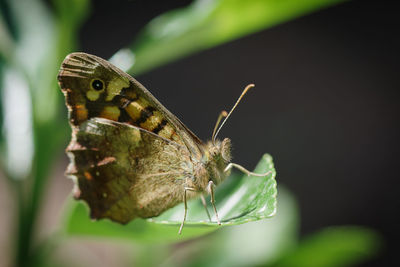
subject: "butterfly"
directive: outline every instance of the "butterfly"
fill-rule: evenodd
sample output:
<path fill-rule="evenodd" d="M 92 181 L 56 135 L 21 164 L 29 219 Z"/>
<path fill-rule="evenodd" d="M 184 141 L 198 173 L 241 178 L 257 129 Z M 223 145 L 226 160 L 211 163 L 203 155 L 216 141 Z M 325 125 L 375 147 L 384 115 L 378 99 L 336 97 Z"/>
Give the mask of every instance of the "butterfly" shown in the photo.
<path fill-rule="evenodd" d="M 157 216 L 180 203 L 184 202 L 184 215 L 179 230 L 181 234 L 187 215 L 187 201 L 199 195 L 210 217 L 203 194 L 211 194 L 211 203 L 216 216 L 217 223 L 221 224 L 215 205 L 214 190 L 230 173 L 231 169 L 235 167 L 249 175 L 265 177 L 269 173 L 261 174 L 251 173 L 243 167 L 231 162 L 231 141 L 228 137 L 221 141 L 216 138 L 221 128 L 246 92 L 255 85 L 248 85 L 230 112 L 222 111 L 215 126 L 211 141 L 204 143 L 175 116 L 169 111 L 142 85 L 132 77 L 107 61 L 99 57 L 84 53 L 76 52 L 68 55 L 62 63 L 58 76 L 59 85 L 65 96 L 69 119 L 72 130 L 72 137 L 66 151 L 71 161 L 65 173 L 74 180 L 74 198 L 86 201 L 89 206 L 91 218 L 96 219 L 106 218 L 124 224 L 136 218 L 148 218 Z"/>

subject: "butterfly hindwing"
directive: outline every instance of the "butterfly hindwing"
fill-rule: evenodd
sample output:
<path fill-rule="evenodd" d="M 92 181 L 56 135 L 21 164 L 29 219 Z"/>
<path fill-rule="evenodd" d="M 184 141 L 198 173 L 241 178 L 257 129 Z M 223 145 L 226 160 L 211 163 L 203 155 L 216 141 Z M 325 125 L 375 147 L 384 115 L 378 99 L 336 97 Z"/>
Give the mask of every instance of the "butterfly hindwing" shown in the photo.
<path fill-rule="evenodd" d="M 75 179 L 78 186 L 75 190 L 75 197 L 86 201 L 90 205 L 92 218 L 102 218 L 106 217 L 121 223 L 125 223 L 136 217 L 146 218 L 155 216 L 182 201 L 183 187 L 186 176 L 190 171 L 191 166 L 187 165 L 189 161 L 189 155 L 185 149 L 175 143 L 140 128 L 126 124 L 100 118 L 94 118 L 80 124 L 73 132 L 73 139 L 67 149 L 71 161 L 67 174 Z"/>

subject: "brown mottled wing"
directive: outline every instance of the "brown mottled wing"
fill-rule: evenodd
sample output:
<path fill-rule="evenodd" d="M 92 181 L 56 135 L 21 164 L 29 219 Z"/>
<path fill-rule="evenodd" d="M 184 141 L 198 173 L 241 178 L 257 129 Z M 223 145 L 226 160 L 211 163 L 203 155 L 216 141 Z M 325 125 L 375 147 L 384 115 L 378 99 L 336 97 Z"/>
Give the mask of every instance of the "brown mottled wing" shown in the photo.
<path fill-rule="evenodd" d="M 122 223 L 126 223 L 136 217 L 146 218 L 156 216 L 167 209 L 174 206 L 182 201 L 185 178 L 189 177 L 188 174 L 193 172 L 190 163 L 188 151 L 176 143 L 134 126 L 100 118 L 94 118 L 80 124 L 78 128 L 73 129 L 73 138 L 67 149 L 71 162 L 66 173 L 76 181 L 75 197 L 86 201 L 90 205 L 92 219 L 107 218 Z"/>
<path fill-rule="evenodd" d="M 202 148 L 200 139 L 194 134 L 177 118 L 170 112 L 142 85 L 132 77 L 105 60 L 93 55 L 82 53 L 72 53 L 66 57 L 62 64 L 58 77 L 60 86 L 66 97 L 66 101 L 69 111 L 70 122 L 73 127 L 79 126 L 90 118 L 99 117 L 130 124 L 154 133 L 162 137 L 173 141 L 186 147 L 194 157 L 201 158 Z"/>

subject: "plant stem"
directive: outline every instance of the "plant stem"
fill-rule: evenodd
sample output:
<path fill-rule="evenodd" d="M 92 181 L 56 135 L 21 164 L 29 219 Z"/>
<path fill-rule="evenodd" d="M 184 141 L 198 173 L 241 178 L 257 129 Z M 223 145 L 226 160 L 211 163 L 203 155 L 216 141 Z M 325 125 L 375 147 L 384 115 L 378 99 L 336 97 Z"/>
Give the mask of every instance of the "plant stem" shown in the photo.
<path fill-rule="evenodd" d="M 53 162 L 55 150 L 58 146 L 60 140 L 57 139 L 56 136 L 49 137 L 48 133 L 52 133 L 50 125 L 41 125 L 41 127 L 35 127 L 35 148 L 41 148 L 35 150 L 33 169 L 32 169 L 30 177 L 21 181 L 16 182 L 16 187 L 17 191 L 16 196 L 18 203 L 18 207 L 19 211 L 18 216 L 17 238 L 16 251 L 15 266 L 22 267 L 34 266 L 34 255 L 32 255 L 32 244 L 35 237 L 33 233 L 36 225 L 36 221 L 40 210 L 44 190 L 48 181 L 50 168 Z"/>

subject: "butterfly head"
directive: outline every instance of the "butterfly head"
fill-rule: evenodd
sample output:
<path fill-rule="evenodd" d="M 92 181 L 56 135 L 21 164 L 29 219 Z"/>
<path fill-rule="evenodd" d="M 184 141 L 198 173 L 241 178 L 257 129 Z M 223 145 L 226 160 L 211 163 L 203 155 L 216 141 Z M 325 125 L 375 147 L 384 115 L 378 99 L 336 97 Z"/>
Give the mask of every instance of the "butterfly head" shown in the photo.
<path fill-rule="evenodd" d="M 233 166 L 231 162 L 231 140 L 228 138 L 224 138 L 222 142 L 216 139 L 221 129 L 243 97 L 248 91 L 250 89 L 256 85 L 253 84 L 248 84 L 232 108 L 229 112 L 223 111 L 220 113 L 213 131 L 211 140 L 208 145 L 209 146 L 208 151 L 210 156 L 208 169 L 211 170 L 211 180 L 216 184 L 220 183 L 223 180 L 230 174 L 231 167 Z"/>
<path fill-rule="evenodd" d="M 208 143 L 208 154 L 209 156 L 207 165 L 211 173 L 210 178 L 215 184 L 221 183 L 229 174 L 224 171 L 226 167 L 231 161 L 231 140 L 228 138 L 226 138 L 221 141 L 217 140 Z"/>

